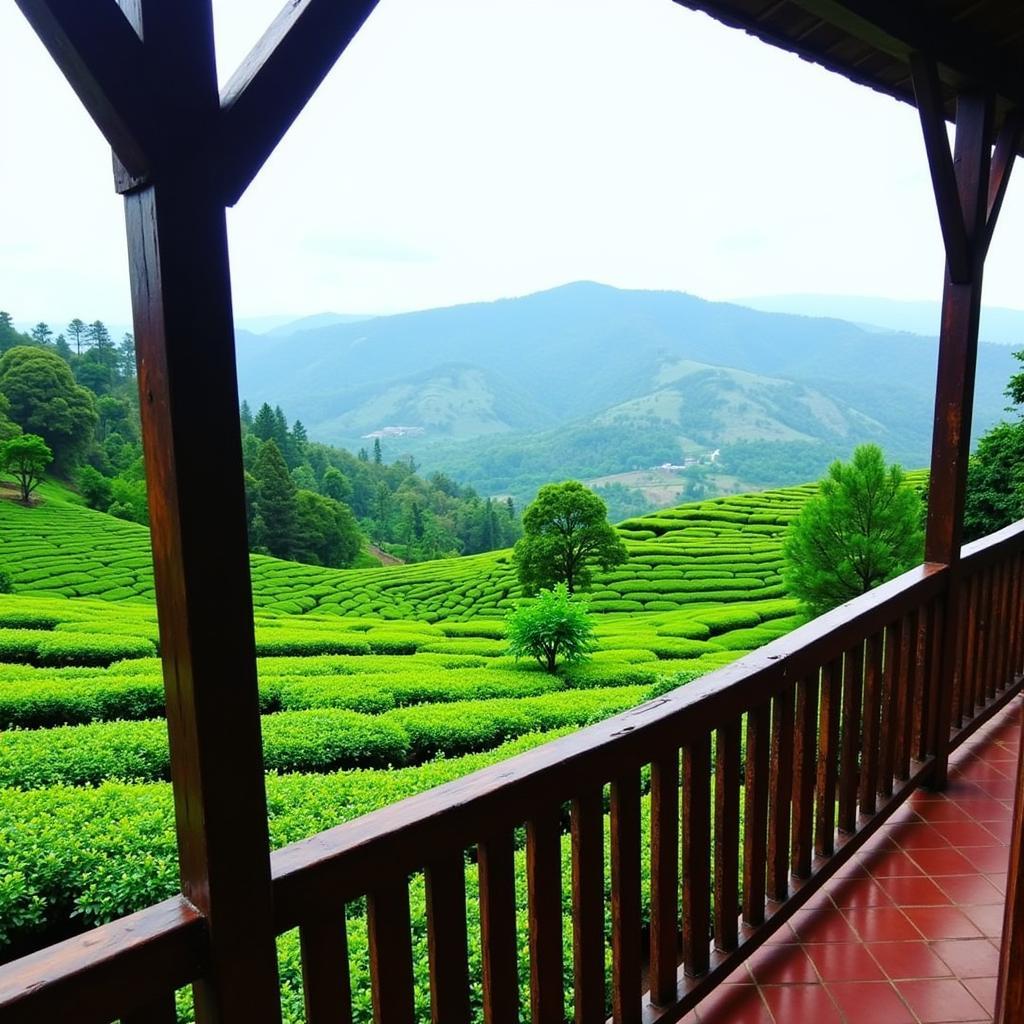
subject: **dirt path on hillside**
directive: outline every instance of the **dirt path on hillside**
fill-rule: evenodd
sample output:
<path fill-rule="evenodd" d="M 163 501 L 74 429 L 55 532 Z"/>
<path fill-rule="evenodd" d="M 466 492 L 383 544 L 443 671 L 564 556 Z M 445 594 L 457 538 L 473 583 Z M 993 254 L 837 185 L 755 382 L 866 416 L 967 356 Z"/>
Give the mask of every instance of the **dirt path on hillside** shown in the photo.
<path fill-rule="evenodd" d="M 384 551 L 375 545 L 368 543 L 367 548 L 369 553 L 380 562 L 384 566 L 398 565 L 405 564 L 403 560 L 396 557 Z"/>

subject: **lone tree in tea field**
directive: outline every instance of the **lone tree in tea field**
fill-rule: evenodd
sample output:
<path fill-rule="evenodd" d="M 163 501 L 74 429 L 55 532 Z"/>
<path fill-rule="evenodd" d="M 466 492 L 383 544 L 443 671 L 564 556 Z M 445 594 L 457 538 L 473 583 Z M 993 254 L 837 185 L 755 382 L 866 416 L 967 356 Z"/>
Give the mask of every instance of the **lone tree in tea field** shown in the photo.
<path fill-rule="evenodd" d="M 53 460 L 53 452 L 41 437 L 33 434 L 20 434 L 0 444 L 0 470 L 6 470 L 16 478 L 23 502 L 28 504 L 32 493 L 43 479 L 44 472 Z"/>
<path fill-rule="evenodd" d="M 558 583 L 552 590 L 543 589 L 537 598 L 523 603 L 508 615 L 506 633 L 510 653 L 516 657 L 533 657 L 550 673 L 556 673 L 558 659 L 570 664 L 580 661 L 596 647 L 591 620 L 585 604 L 571 595 L 565 583 Z"/>
<path fill-rule="evenodd" d="M 541 589 L 564 583 L 569 594 L 589 588 L 594 565 L 606 570 L 626 561 L 628 556 L 622 540 L 607 521 L 607 507 L 600 497 L 578 481 L 542 486 L 537 497 L 526 509 L 523 515 L 524 536 L 515 544 L 513 556 L 520 581 L 528 594 L 535 594 Z"/>
<path fill-rule="evenodd" d="M 893 578 L 920 561 L 923 547 L 922 502 L 898 465 L 886 466 L 881 449 L 875 445 L 860 445 L 849 463 L 833 462 L 817 491 L 791 525 L 784 544 L 785 582 L 792 593 L 816 616 Z"/>

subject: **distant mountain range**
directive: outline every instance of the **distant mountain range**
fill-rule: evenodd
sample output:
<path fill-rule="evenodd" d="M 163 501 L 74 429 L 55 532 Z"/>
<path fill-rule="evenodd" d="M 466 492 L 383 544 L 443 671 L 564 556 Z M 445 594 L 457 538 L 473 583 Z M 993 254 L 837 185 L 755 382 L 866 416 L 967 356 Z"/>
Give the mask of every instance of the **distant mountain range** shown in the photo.
<path fill-rule="evenodd" d="M 937 335 L 941 309 L 939 301 L 906 301 L 858 296 L 793 294 L 789 295 L 742 298 L 734 300 L 739 304 L 767 312 L 787 313 L 813 317 L 837 318 L 853 322 L 870 330 L 888 332 L 907 332 L 933 337 Z M 980 333 L 981 341 L 1018 347 L 1024 344 L 1024 311 L 1010 308 L 986 306 L 982 311 Z"/>
<path fill-rule="evenodd" d="M 358 448 L 367 435 L 386 430 L 388 457 L 411 452 L 425 468 L 446 469 L 492 493 L 525 493 L 544 478 L 614 474 L 718 447 L 727 466 L 732 452 L 764 458 L 765 444 L 778 454 L 779 464 L 796 459 L 804 473 L 810 453 L 822 465 L 865 439 L 879 442 L 890 456 L 918 466 L 926 463 L 930 444 L 936 349 L 934 338 L 861 327 L 848 321 L 764 311 L 675 292 L 628 291 L 583 281 L 519 298 L 349 321 L 333 314 L 325 325 L 318 316 L 259 335 L 238 331 L 239 391 L 253 406 L 267 400 L 303 421 L 313 438 Z M 1005 404 L 1002 392 L 1013 365 L 1008 346 L 985 344 L 980 351 L 974 431 L 979 432 L 999 419 Z M 396 427 L 416 428 L 407 436 L 394 437 Z M 759 483 L 787 483 L 781 474 Z"/>

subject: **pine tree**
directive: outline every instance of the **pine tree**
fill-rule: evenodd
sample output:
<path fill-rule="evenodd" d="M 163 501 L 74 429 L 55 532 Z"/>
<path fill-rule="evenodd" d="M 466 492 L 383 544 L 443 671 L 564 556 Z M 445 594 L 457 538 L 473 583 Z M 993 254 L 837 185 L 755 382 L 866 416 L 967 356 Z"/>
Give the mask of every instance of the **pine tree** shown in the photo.
<path fill-rule="evenodd" d="M 300 420 L 296 420 L 291 431 L 291 442 L 296 458 L 300 461 L 305 458 L 308 441 L 308 435 L 305 427 Z"/>
<path fill-rule="evenodd" d="M 374 438 L 373 449 L 373 463 L 377 465 L 382 465 L 382 449 L 379 436 L 378 438 Z"/>
<path fill-rule="evenodd" d="M 135 340 L 133 334 L 126 332 L 119 344 L 117 353 L 119 374 L 125 380 L 131 380 L 136 375 L 136 357 Z"/>
<path fill-rule="evenodd" d="M 80 318 L 74 318 L 68 325 L 67 330 L 67 334 L 74 346 L 76 355 L 80 357 L 82 352 L 82 342 L 86 335 L 87 330 L 86 325 Z"/>
<path fill-rule="evenodd" d="M 108 330 L 102 321 L 96 320 L 87 327 L 87 335 L 90 347 L 98 361 L 112 371 L 116 369 L 118 356 Z"/>
<path fill-rule="evenodd" d="M 357 456 L 358 460 L 365 463 L 369 461 L 369 456 L 366 448 L 363 447 L 359 449 Z"/>
<path fill-rule="evenodd" d="M 295 550 L 297 541 L 297 489 L 280 450 L 272 438 L 264 442 L 256 461 L 253 474 L 257 485 L 257 492 L 254 502 L 254 543 L 276 557 L 290 558 Z"/>
<path fill-rule="evenodd" d="M 42 346 L 48 345 L 50 339 L 53 335 L 53 332 L 45 322 L 39 322 L 30 330 L 30 336 L 35 344 Z"/>
<path fill-rule="evenodd" d="M 253 417 L 247 401 L 243 400 L 240 406 L 240 418 L 243 434 L 247 432 L 253 425 Z"/>
<path fill-rule="evenodd" d="M 265 401 L 260 407 L 253 421 L 252 430 L 255 436 L 261 441 L 265 442 L 273 439 L 276 423 L 273 410 Z"/>

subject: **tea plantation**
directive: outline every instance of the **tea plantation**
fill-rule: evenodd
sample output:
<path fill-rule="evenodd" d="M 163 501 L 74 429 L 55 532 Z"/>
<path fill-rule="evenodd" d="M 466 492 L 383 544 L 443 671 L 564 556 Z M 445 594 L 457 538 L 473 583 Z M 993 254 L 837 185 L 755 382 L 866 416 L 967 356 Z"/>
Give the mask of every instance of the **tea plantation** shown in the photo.
<path fill-rule="evenodd" d="M 600 647 L 589 661 L 555 677 L 505 655 L 503 614 L 521 596 L 507 552 L 372 570 L 327 570 L 254 555 L 252 564 L 271 837 L 278 847 L 492 763 L 658 695 L 787 632 L 801 621 L 780 577 L 782 533 L 812 489 L 792 488 L 686 505 L 620 524 L 631 560 L 615 571 L 599 575 L 591 596 Z M 147 530 L 74 505 L 55 494 L 36 509 L 0 501 L 0 562 L 11 570 L 15 593 L 0 597 L 0 960 L 144 906 L 177 891 L 177 871 L 158 638 Z M 364 907 L 348 907 L 356 1020 L 371 1020 Z M 303 1021 L 298 938 L 287 934 L 279 946 L 287 1021 Z M 412 879 L 419 1013 L 429 1020 L 423 882 Z M 467 861 L 468 914 L 477 921 L 477 868 Z M 473 970 L 479 980 L 478 929 L 472 926 Z M 525 868 L 519 855 L 520 902 L 525 909 Z M 571 966 L 571 928 L 566 921 L 567 969 Z M 187 994 L 181 995 L 181 1020 L 190 1020 Z M 566 837 L 564 880 L 570 878 Z"/>

